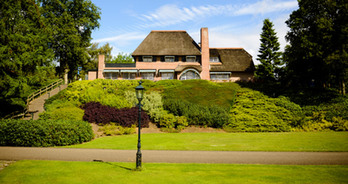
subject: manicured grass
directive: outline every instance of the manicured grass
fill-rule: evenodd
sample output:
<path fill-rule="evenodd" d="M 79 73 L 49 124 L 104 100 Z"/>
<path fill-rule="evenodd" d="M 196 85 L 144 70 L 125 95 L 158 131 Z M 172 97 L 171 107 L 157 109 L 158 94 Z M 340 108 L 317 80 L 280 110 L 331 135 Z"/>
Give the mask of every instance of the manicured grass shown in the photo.
<path fill-rule="evenodd" d="M 228 151 L 348 151 L 348 132 L 289 132 L 285 133 L 181 133 L 143 134 L 141 135 L 142 149 L 147 150 L 205 150 Z M 116 149 L 127 150 L 135 150 L 137 143 L 137 134 L 129 135 L 99 138 L 84 144 L 69 146 L 67 147 L 80 148 Z"/>
<path fill-rule="evenodd" d="M 79 183 L 115 183 L 119 184 L 124 183 L 130 183 L 134 184 L 139 183 L 197 183 L 201 184 L 206 183 L 301 183 L 348 183 L 348 166 L 296 166 L 274 165 L 243 165 L 221 164 L 163 164 L 145 163 L 143 171 L 133 171 L 134 163 L 112 163 L 90 162 L 73 162 L 51 161 L 20 161 L 0 171 L 0 183 L 12 184 L 17 183 L 35 184 L 42 183 L 55 183 L 53 184 L 66 183 L 72 184 Z"/>

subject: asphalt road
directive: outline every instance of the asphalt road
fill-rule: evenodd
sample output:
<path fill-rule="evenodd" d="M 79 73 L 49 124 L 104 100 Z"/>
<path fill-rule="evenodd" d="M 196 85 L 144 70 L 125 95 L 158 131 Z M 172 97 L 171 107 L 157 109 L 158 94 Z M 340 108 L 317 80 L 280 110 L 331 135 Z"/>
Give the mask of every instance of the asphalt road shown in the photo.
<path fill-rule="evenodd" d="M 288 165 L 348 165 L 348 152 L 255 152 L 233 151 L 168 151 L 146 150 L 142 150 L 142 158 L 143 162 L 154 163 L 215 163 L 238 164 L 265 164 Z M 118 150 L 98 149 L 52 148 L 38 148 L 16 147 L 0 147 L 0 160 L 49 160 L 72 161 L 92 161 L 115 162 L 135 162 L 136 154 L 136 150 Z"/>

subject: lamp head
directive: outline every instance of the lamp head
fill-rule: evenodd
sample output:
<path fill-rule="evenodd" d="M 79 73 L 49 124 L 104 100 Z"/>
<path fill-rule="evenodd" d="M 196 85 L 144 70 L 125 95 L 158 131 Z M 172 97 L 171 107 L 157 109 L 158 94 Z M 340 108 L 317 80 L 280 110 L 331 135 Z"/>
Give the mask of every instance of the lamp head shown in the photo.
<path fill-rule="evenodd" d="M 143 96 L 145 88 L 141 85 L 142 83 L 143 82 L 139 81 L 139 85 L 135 88 L 136 92 L 136 96 L 139 101 L 141 101 L 143 98 Z"/>

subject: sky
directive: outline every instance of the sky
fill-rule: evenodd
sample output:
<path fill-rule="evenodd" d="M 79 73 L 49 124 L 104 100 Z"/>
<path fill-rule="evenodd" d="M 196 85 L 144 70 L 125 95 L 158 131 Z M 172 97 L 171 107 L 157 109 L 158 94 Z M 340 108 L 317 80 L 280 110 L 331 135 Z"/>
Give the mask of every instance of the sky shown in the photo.
<path fill-rule="evenodd" d="M 92 42 L 97 43 L 101 46 L 108 42 L 113 48 L 112 53 L 115 57 L 118 53 L 132 53 L 152 30 L 185 30 L 198 44 L 200 41 L 200 29 L 207 26 L 209 33 L 209 46 L 212 48 L 225 48 L 242 47 L 253 56 L 253 60 L 256 65 L 260 63 L 256 60 L 260 46 L 260 36 L 262 29 L 264 19 L 269 18 L 273 23 L 282 51 L 286 45 L 285 35 L 289 29 L 285 22 L 293 11 L 298 9 L 298 5 L 297 0 L 91 0 L 95 5 L 100 8 L 101 15 L 100 26 L 92 32 Z"/>

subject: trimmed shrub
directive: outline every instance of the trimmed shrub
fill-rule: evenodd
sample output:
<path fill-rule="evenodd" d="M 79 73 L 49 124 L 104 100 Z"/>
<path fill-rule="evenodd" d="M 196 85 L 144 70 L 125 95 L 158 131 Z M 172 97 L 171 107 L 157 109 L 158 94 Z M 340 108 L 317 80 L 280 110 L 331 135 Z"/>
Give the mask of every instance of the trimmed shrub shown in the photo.
<path fill-rule="evenodd" d="M 188 126 L 187 118 L 183 116 L 174 116 L 173 114 L 167 113 L 169 112 L 163 109 L 158 109 L 153 111 L 150 114 L 151 117 L 153 117 L 153 122 L 156 122 L 157 126 L 161 128 L 174 129 L 176 129 L 180 131 L 184 129 L 184 128 Z"/>
<path fill-rule="evenodd" d="M 134 134 L 136 132 L 135 127 L 137 126 L 133 125 L 131 126 L 133 127 L 124 127 L 117 125 L 114 123 L 109 123 L 111 124 L 106 124 L 99 128 L 99 131 L 102 131 L 104 135 L 109 136 L 119 135 L 123 135 Z"/>
<path fill-rule="evenodd" d="M 303 124 L 296 129 L 299 131 L 303 130 L 306 131 L 323 131 L 327 130 L 342 131 L 348 131 L 348 100 L 347 96 L 343 97 L 339 97 L 327 103 L 320 104 L 319 106 L 306 106 L 302 108 L 306 117 Z"/>
<path fill-rule="evenodd" d="M 38 147 L 61 146 L 71 145 L 74 144 L 78 144 L 89 141 L 94 137 L 91 125 L 89 123 L 82 121 L 53 120 L 2 120 L 0 123 L 0 146 L 15 146 Z"/>
<path fill-rule="evenodd" d="M 57 99 L 58 100 L 53 101 L 49 104 L 45 105 L 45 107 L 46 111 L 44 112 L 39 114 L 41 120 L 50 120 L 48 119 L 55 120 L 78 120 L 82 121 L 84 113 L 84 112 L 80 107 L 79 109 L 80 103 L 76 101 L 69 101 Z"/>
<path fill-rule="evenodd" d="M 38 115 L 41 117 L 38 119 L 43 120 L 77 120 L 81 121 L 83 120 L 84 112 L 81 108 L 77 107 L 62 107 L 64 108 L 55 109 L 51 111 L 46 111 Z"/>
<path fill-rule="evenodd" d="M 237 94 L 236 100 L 231 111 L 231 121 L 224 126 L 225 130 L 235 132 L 276 132 L 291 131 L 291 124 L 298 124 L 303 118 L 302 111 L 301 107 L 291 102 L 285 97 L 274 98 L 270 98 L 262 94 L 262 93 L 244 88 L 239 90 Z"/>
<path fill-rule="evenodd" d="M 222 128 L 224 124 L 228 123 L 229 119 L 229 115 L 227 111 L 223 108 L 216 106 L 204 106 L 196 104 L 191 103 L 186 101 L 173 99 L 169 99 L 171 100 L 164 100 L 164 104 L 163 106 L 165 110 L 167 110 L 177 116 L 184 116 L 186 117 L 189 124 L 190 125 L 206 126 L 216 128 Z"/>
<path fill-rule="evenodd" d="M 89 102 L 83 106 L 85 113 L 83 117 L 84 120 L 90 122 L 90 123 L 94 122 L 98 124 L 109 124 L 110 122 L 114 122 L 119 124 L 121 126 L 126 127 L 130 127 L 135 124 L 135 126 L 138 122 L 138 117 L 139 111 L 138 107 L 129 108 L 117 109 L 115 108 L 102 105 L 98 102 Z M 144 127 L 149 127 L 149 118 L 146 112 L 142 110 L 141 113 L 141 125 L 144 129 Z"/>
<path fill-rule="evenodd" d="M 73 83 L 69 84 L 68 89 L 64 90 L 64 94 L 63 94 L 65 98 L 71 101 L 78 101 L 83 104 L 90 102 L 98 102 L 104 105 L 117 108 L 129 108 L 135 105 L 128 102 L 125 98 L 125 91 L 133 90 L 138 85 L 138 81 L 134 80 L 111 80 L 97 79 L 92 81 L 77 81 Z"/>

